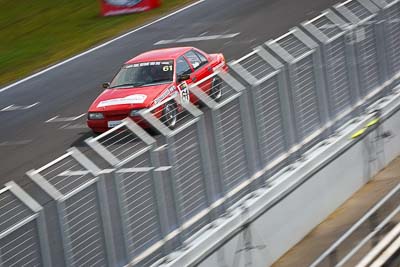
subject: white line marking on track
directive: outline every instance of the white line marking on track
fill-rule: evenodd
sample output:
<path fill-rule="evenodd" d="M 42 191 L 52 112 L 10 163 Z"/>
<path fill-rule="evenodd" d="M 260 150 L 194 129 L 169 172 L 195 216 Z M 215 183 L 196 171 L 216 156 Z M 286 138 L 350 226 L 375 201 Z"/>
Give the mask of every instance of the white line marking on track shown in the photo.
<path fill-rule="evenodd" d="M 166 19 L 203 2 L 206 0 L 200 0 L 176 11 L 167 15 L 147 24 L 133 30 L 117 37 L 100 45 L 90 49 L 77 55 L 47 68 L 41 71 L 27 77 L 0 89 L 0 93 L 5 91 L 15 86 L 32 79 L 60 66 L 61 66 L 67 63 L 83 56 L 97 50 L 123 38 L 143 29 L 154 24 Z"/>
<path fill-rule="evenodd" d="M 153 44 L 155 45 L 159 45 L 177 43 L 193 42 L 200 41 L 213 40 L 224 39 L 228 39 L 233 38 L 239 35 L 241 33 L 235 33 L 231 34 L 219 35 L 201 36 L 193 37 L 178 39 L 165 40 L 161 40 Z"/>
<path fill-rule="evenodd" d="M 62 126 L 58 129 L 65 129 L 69 130 L 80 129 L 88 129 L 88 126 L 85 124 L 66 124 Z"/>
<path fill-rule="evenodd" d="M 46 121 L 45 122 L 45 123 L 56 122 L 69 122 L 74 121 L 86 115 L 86 113 L 84 113 L 75 117 L 59 117 L 58 115 L 49 119 Z"/>
<path fill-rule="evenodd" d="M 22 140 L 18 141 L 8 141 L 2 142 L 1 141 L 0 146 L 10 146 L 25 145 L 33 141 L 31 140 Z"/>
<path fill-rule="evenodd" d="M 41 102 L 36 102 L 36 103 L 26 106 L 18 106 L 13 104 L 6 107 L 0 110 L 0 112 L 14 111 L 17 110 L 26 110 L 31 108 L 39 104 Z"/>

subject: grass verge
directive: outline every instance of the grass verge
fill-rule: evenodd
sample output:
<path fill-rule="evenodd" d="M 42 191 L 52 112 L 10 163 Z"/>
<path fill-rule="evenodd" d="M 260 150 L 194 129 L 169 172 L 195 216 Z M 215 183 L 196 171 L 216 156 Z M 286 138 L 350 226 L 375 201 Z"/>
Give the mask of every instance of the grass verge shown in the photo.
<path fill-rule="evenodd" d="M 194 0 L 164 0 L 161 7 L 147 12 L 103 18 L 100 14 L 99 2 L 94 0 L 36 0 L 28 1 L 0 0 L 0 39 L 0 86 L 4 85 L 71 56 L 95 45 L 147 22 L 186 4 Z"/>

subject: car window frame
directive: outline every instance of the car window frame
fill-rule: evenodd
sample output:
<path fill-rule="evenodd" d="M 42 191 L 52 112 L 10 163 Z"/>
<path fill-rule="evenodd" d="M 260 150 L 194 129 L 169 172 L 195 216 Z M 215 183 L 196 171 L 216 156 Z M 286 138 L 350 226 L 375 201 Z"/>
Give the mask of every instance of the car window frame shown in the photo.
<path fill-rule="evenodd" d="M 188 60 L 184 55 L 180 55 L 182 56 L 177 57 L 175 61 L 175 76 L 177 80 L 178 76 L 178 69 L 177 64 L 178 66 L 178 60 L 181 58 L 185 61 L 189 68 L 190 72 L 191 73 L 186 73 L 186 72 L 181 74 L 181 75 L 183 74 L 187 74 L 191 75 L 194 71 L 193 67 Z"/>
<path fill-rule="evenodd" d="M 200 55 L 203 57 L 204 57 L 205 61 L 203 62 L 202 60 L 202 65 L 208 64 L 209 62 L 209 60 L 207 56 L 203 53 L 197 50 L 193 49 L 194 53 L 198 55 Z M 200 56 L 199 56 L 200 60 L 201 60 Z"/>
<path fill-rule="evenodd" d="M 200 69 L 205 65 L 209 63 L 207 57 L 202 54 L 201 55 L 208 61 L 202 62 L 201 60 L 199 56 L 198 56 L 196 52 L 197 52 L 196 50 L 192 49 L 190 50 L 186 52 L 185 52 L 184 56 L 189 63 L 191 67 L 194 71 L 196 71 Z M 195 69 L 192 63 L 187 55 L 188 53 L 192 52 L 198 59 L 200 63 L 201 64 L 197 67 Z"/>

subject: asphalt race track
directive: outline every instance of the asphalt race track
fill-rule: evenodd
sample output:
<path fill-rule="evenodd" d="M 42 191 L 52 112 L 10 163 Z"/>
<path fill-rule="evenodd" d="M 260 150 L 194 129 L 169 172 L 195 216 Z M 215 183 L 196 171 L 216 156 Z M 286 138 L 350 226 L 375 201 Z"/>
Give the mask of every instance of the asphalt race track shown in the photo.
<path fill-rule="evenodd" d="M 124 37 L 112 43 L 6 90 L 0 90 L 0 185 L 12 180 L 20 184 L 29 192 L 33 192 L 32 182 L 25 176 L 25 172 L 31 169 L 40 167 L 65 153 L 66 149 L 72 146 L 80 146 L 84 140 L 92 134 L 85 124 L 87 108 L 101 91 L 101 84 L 110 79 L 124 61 L 140 53 L 150 49 L 175 46 L 195 46 L 207 52 L 223 52 L 228 62 L 249 53 L 252 48 L 272 38 L 278 37 L 303 21 L 317 16 L 320 12 L 338 2 L 337 0 L 244 0 L 237 1 L 227 0 L 207 0 L 194 6 Z M 177 43 L 173 41 L 163 45 L 153 45 L 163 40 L 176 40 L 191 37 L 200 37 L 191 42 Z M 232 38 L 205 40 L 208 36 L 237 34 Z M 38 198 L 42 205 L 47 200 Z"/>

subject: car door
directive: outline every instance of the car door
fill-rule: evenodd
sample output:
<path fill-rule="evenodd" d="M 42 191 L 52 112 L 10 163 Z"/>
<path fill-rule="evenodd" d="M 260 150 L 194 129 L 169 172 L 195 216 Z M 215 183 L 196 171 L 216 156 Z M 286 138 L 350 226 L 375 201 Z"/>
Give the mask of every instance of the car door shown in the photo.
<path fill-rule="evenodd" d="M 213 71 L 206 56 L 201 53 L 201 52 L 195 50 L 191 50 L 187 52 L 186 51 L 185 56 L 191 65 L 192 69 L 194 70 L 192 81 L 195 82 L 201 81 L 209 76 L 213 73 Z M 211 83 L 212 83 L 211 79 L 209 79 L 199 84 L 198 87 L 204 91 L 204 92 L 208 93 L 211 88 Z"/>

